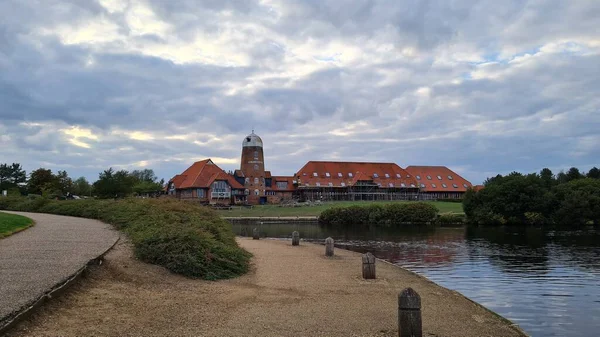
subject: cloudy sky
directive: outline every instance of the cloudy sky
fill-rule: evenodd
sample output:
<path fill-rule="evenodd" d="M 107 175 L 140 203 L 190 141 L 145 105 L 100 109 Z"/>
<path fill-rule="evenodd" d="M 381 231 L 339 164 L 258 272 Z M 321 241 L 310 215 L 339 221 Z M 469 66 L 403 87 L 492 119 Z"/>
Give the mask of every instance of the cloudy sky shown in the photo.
<path fill-rule="evenodd" d="M 94 179 L 103 168 L 153 168 L 160 177 L 169 178 L 199 159 L 211 158 L 224 169 L 238 168 L 242 139 L 254 128 L 265 143 L 266 168 L 279 175 L 293 175 L 307 160 L 392 161 L 402 165 L 445 165 L 477 184 L 489 176 L 515 170 L 529 172 L 549 167 L 557 171 L 574 165 L 586 170 L 600 163 L 600 0 L 505 0 L 499 1 L 453 0 L 254 0 L 1 0 L 0 5 L 0 162 L 20 162 L 29 171 L 40 166 Z"/>

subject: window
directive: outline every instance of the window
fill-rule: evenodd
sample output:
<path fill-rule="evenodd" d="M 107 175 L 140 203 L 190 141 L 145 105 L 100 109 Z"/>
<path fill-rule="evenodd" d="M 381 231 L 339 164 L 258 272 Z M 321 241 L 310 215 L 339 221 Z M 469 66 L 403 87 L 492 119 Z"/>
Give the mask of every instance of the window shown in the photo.
<path fill-rule="evenodd" d="M 353 176 L 353 174 L 352 173 L 348 173 L 348 175 L 351 179 Z"/>
<path fill-rule="evenodd" d="M 407 174 L 407 178 L 410 178 L 411 177 L 410 174 Z"/>
<path fill-rule="evenodd" d="M 308 187 L 310 186 L 309 183 L 305 183 L 305 186 Z"/>
<path fill-rule="evenodd" d="M 307 176 L 307 173 L 305 172 L 304 171 L 303 176 Z"/>
<path fill-rule="evenodd" d="M 374 173 L 373 176 L 374 178 L 378 178 L 379 177 L 377 173 Z"/>
<path fill-rule="evenodd" d="M 377 187 L 382 187 L 382 184 L 380 183 L 376 184 L 379 186 Z"/>
<path fill-rule="evenodd" d="M 259 167 L 256 163 L 254 166 L 254 170 L 257 171 L 259 170 Z"/>
<path fill-rule="evenodd" d="M 401 187 L 406 187 L 405 183 L 401 183 Z"/>
<path fill-rule="evenodd" d="M 388 178 L 390 178 L 390 175 L 387 173 L 385 173 L 385 177 Z"/>
<path fill-rule="evenodd" d="M 447 185 L 444 183 L 442 183 L 442 187 L 445 188 L 447 188 Z"/>
<path fill-rule="evenodd" d="M 215 181 L 212 187 L 214 192 L 225 192 L 228 190 L 228 186 L 226 181 Z"/>
<path fill-rule="evenodd" d="M 421 183 L 420 186 L 421 188 L 425 188 L 427 186 L 425 184 Z"/>
<path fill-rule="evenodd" d="M 344 175 L 340 172 L 339 174 L 338 172 L 338 177 L 342 178 L 343 176 Z"/>
<path fill-rule="evenodd" d="M 250 178 L 246 177 L 245 180 L 245 184 L 249 184 L 250 182 Z"/>
<path fill-rule="evenodd" d="M 255 189 L 254 191 L 255 195 L 259 195 L 260 193 L 258 189 Z"/>
<path fill-rule="evenodd" d="M 276 182 L 276 185 L 278 189 L 287 189 L 288 187 L 288 182 Z"/>
<path fill-rule="evenodd" d="M 429 175 L 426 176 L 428 180 L 432 180 L 432 177 Z"/>
<path fill-rule="evenodd" d="M 254 184 L 259 184 L 259 179 L 260 178 L 256 177 L 254 179 Z"/>
<path fill-rule="evenodd" d="M 453 177 L 450 175 L 448 175 L 448 179 L 451 180 L 453 180 Z"/>
<path fill-rule="evenodd" d="M 316 185 L 318 187 L 320 187 L 320 182 L 317 182 Z"/>
<path fill-rule="evenodd" d="M 410 186 L 414 188 L 415 186 L 416 188 L 415 184 L 410 184 Z"/>
<path fill-rule="evenodd" d="M 453 184 L 451 185 L 455 188 L 458 188 L 458 185 L 457 184 Z"/>
<path fill-rule="evenodd" d="M 313 175 L 314 177 L 318 177 L 318 173 L 316 172 L 314 172 Z"/>
<path fill-rule="evenodd" d="M 442 178 L 439 174 L 437 177 L 438 180 L 442 180 Z"/>
<path fill-rule="evenodd" d="M 430 185 L 434 188 L 437 188 L 437 185 L 433 183 Z"/>
<path fill-rule="evenodd" d="M 398 178 L 401 178 L 401 175 L 400 174 L 396 174 L 397 179 Z"/>
<path fill-rule="evenodd" d="M 393 189 L 394 185 L 393 183 L 389 183 L 388 185 L 391 189 L 392 187 Z"/>
<path fill-rule="evenodd" d="M 464 184 L 462 185 L 466 188 L 470 187 L 466 184 Z"/>
<path fill-rule="evenodd" d="M 204 189 L 197 189 L 197 194 L 198 198 L 204 198 L 205 196 Z"/>
<path fill-rule="evenodd" d="M 254 151 L 254 159 L 257 160 L 258 160 L 258 151 Z"/>
<path fill-rule="evenodd" d="M 342 187 L 345 187 L 346 185 L 343 181 L 341 184 Z"/>
<path fill-rule="evenodd" d="M 421 179 L 420 175 L 416 175 L 416 179 L 418 180 L 422 180 Z"/>
<path fill-rule="evenodd" d="M 331 182 L 329 182 L 328 185 L 329 187 L 333 187 L 333 183 Z"/>
<path fill-rule="evenodd" d="M 330 177 L 330 173 L 328 172 L 325 173 L 326 177 Z"/>

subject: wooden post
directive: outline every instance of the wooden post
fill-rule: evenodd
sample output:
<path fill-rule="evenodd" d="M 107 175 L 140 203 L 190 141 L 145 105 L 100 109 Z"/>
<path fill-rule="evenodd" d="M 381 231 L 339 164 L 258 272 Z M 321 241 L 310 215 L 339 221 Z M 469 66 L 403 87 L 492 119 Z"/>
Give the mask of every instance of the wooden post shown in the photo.
<path fill-rule="evenodd" d="M 399 337 L 422 337 L 421 299 L 419 294 L 411 288 L 406 288 L 398 295 L 398 325 Z"/>
<path fill-rule="evenodd" d="M 362 274 L 364 279 L 376 279 L 376 260 L 373 254 L 369 252 L 367 253 L 362 255 Z"/>
<path fill-rule="evenodd" d="M 300 241 L 299 233 L 298 231 L 294 231 L 292 234 L 292 245 L 294 246 L 298 246 Z"/>
<path fill-rule="evenodd" d="M 259 234 L 259 230 L 256 228 L 254 228 L 253 231 L 253 239 L 255 240 L 259 240 L 260 236 Z"/>
<path fill-rule="evenodd" d="M 328 256 L 330 257 L 334 255 L 334 240 L 330 237 L 329 237 L 325 240 L 326 252 L 326 256 Z"/>

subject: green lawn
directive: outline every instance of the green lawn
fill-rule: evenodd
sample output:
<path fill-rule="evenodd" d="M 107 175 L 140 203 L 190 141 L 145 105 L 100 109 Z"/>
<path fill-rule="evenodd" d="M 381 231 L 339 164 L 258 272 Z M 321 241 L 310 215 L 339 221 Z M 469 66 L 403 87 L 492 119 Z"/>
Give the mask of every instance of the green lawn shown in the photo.
<path fill-rule="evenodd" d="M 8 236 L 17 232 L 25 229 L 33 225 L 33 220 L 29 219 L 29 218 L 18 215 L 9 214 L 0 212 L 0 239 Z"/>
<path fill-rule="evenodd" d="M 289 207 L 280 207 L 277 205 L 258 205 L 251 209 L 245 208 L 235 207 L 231 210 L 220 210 L 216 211 L 222 216 L 227 217 L 257 217 L 261 216 L 265 217 L 292 216 L 317 216 L 325 210 L 334 207 L 345 207 L 355 205 L 386 204 L 398 202 L 407 202 L 405 201 L 377 201 L 373 202 L 367 201 L 339 201 L 335 202 L 325 202 L 321 205 L 315 206 Z M 462 214 L 463 212 L 461 203 L 431 201 L 435 205 L 441 213 L 457 213 Z"/>

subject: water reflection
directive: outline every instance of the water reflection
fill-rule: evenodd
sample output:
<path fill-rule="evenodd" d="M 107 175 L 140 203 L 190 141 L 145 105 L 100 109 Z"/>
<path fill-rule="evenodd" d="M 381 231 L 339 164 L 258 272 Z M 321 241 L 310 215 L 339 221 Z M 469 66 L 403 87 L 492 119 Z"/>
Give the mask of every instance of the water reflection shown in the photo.
<path fill-rule="evenodd" d="M 377 228 L 336 230 L 324 229 L 314 225 L 282 225 L 263 225 L 260 229 L 263 236 L 282 238 L 291 238 L 291 233 L 295 230 L 299 231 L 302 238 L 311 241 L 323 241 L 328 235 L 336 239 L 336 246 L 360 252 L 370 251 L 377 256 L 421 274 L 446 287 L 460 292 L 487 307 L 512 320 L 533 336 L 597 336 L 600 329 L 600 233 L 596 231 L 544 231 L 537 229 L 511 230 L 494 228 L 480 229 L 455 229 L 447 228 L 401 231 Z M 250 236 L 254 226 L 234 225 L 234 231 L 239 235 Z"/>

